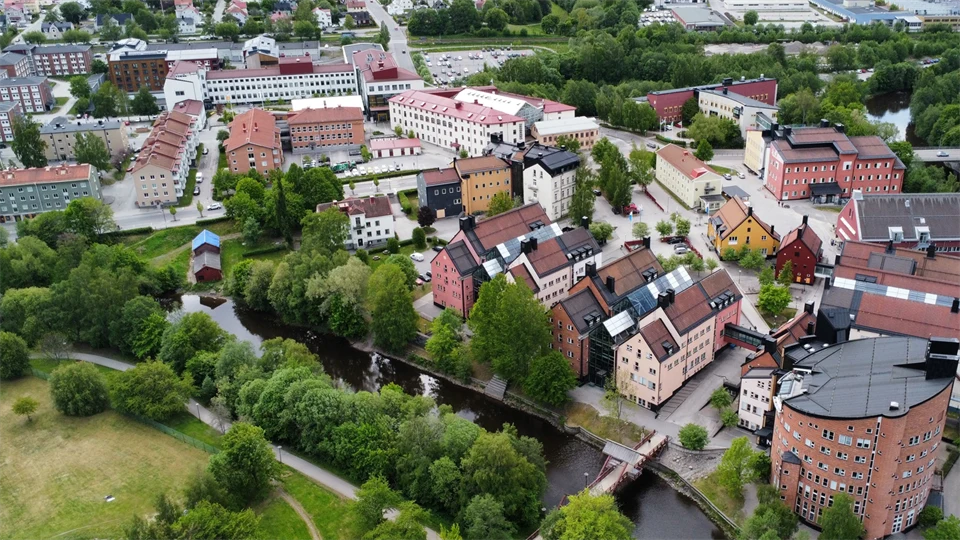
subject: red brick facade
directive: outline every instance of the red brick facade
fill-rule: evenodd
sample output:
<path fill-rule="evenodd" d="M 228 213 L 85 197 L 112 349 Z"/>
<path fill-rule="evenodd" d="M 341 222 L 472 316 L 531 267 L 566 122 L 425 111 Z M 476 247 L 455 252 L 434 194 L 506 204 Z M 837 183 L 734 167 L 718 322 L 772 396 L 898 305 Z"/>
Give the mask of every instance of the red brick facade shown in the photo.
<path fill-rule="evenodd" d="M 562 304 L 558 303 L 552 311 L 550 319 L 552 339 L 551 349 L 557 350 L 567 359 L 578 378 L 586 377 L 588 370 L 589 348 L 589 337 L 580 335 L 577 329 L 564 309 Z"/>

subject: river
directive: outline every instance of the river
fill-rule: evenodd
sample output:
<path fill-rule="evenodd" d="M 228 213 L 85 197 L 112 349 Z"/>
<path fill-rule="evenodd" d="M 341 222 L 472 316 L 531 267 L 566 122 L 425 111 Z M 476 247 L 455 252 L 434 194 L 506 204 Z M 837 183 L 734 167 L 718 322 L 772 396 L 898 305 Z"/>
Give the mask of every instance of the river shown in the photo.
<path fill-rule="evenodd" d="M 514 424 L 520 434 L 537 438 L 543 445 L 548 464 L 547 471 L 548 486 L 543 498 L 544 507 L 550 508 L 559 503 L 563 496 L 584 489 L 584 472 L 592 482 L 604 462 L 602 453 L 537 417 L 509 407 L 479 393 L 437 378 L 409 364 L 388 360 L 373 361 L 367 353 L 354 348 L 344 339 L 280 324 L 269 317 L 235 308 L 231 300 L 216 299 L 185 294 L 182 298 L 182 309 L 186 312 L 205 311 L 228 332 L 258 347 L 263 340 L 279 337 L 295 339 L 305 344 L 318 355 L 327 374 L 355 388 L 374 392 L 384 384 L 396 383 L 409 393 L 429 395 L 439 403 L 449 405 L 461 416 L 491 431 L 499 429 L 505 421 Z M 636 524 L 633 537 L 664 539 L 724 539 L 723 534 L 695 504 L 653 473 L 646 472 L 616 495 L 620 509 Z"/>
<path fill-rule="evenodd" d="M 897 140 L 905 140 L 909 142 L 915 147 L 924 147 L 928 146 L 925 141 L 916 136 L 909 108 L 911 95 L 907 92 L 894 92 L 870 97 L 865 103 L 867 111 L 867 117 L 870 121 L 879 122 L 886 122 L 894 124 L 898 130 Z"/>

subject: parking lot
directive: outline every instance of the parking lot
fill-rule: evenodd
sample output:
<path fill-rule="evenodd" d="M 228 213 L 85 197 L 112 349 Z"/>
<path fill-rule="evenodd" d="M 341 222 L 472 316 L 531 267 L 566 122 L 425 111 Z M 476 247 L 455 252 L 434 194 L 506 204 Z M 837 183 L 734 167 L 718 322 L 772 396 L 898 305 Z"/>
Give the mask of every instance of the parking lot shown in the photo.
<path fill-rule="evenodd" d="M 448 85 L 460 78 L 483 71 L 484 66 L 495 67 L 501 67 L 506 60 L 513 57 L 533 56 L 534 52 L 528 49 L 521 49 L 513 50 L 509 47 L 491 47 L 484 50 L 471 50 L 437 53 L 422 52 L 424 59 L 437 85 Z"/>

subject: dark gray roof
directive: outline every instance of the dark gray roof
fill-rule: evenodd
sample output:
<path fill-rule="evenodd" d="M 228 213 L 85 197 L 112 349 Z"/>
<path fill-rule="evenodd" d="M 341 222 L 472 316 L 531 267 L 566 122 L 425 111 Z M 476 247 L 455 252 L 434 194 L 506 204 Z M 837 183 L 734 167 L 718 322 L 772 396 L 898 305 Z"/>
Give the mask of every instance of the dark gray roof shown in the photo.
<path fill-rule="evenodd" d="M 133 14 L 110 14 L 106 15 L 102 14 L 98 14 L 96 18 L 96 25 L 100 26 L 104 24 L 104 19 L 107 17 L 114 19 L 120 26 L 123 26 L 128 20 L 133 18 Z"/>
<path fill-rule="evenodd" d="M 724 185 L 722 188 L 722 192 L 726 197 L 731 198 L 738 197 L 744 201 L 748 201 L 750 197 L 749 193 L 737 186 L 733 185 Z"/>
<path fill-rule="evenodd" d="M 769 379 L 772 374 L 778 370 L 778 368 L 768 367 L 755 367 L 750 369 L 747 373 L 742 376 L 742 379 Z"/>
<path fill-rule="evenodd" d="M 856 201 L 862 239 L 866 241 L 885 241 L 889 239 L 889 227 L 899 227 L 903 229 L 904 239 L 908 241 L 919 241 L 916 226 L 928 227 L 932 241 L 960 240 L 960 194 L 952 193 L 937 193 L 933 194 L 879 195 L 866 197 Z"/>
<path fill-rule="evenodd" d="M 452 262 L 461 276 L 469 274 L 476 266 L 476 262 L 472 254 L 469 249 L 463 241 L 458 242 L 448 245 L 445 249 Z"/>
<path fill-rule="evenodd" d="M 782 458 L 785 463 L 789 463 L 798 465 L 801 464 L 801 461 L 797 455 L 793 451 L 789 451 L 782 454 Z"/>
<path fill-rule="evenodd" d="M 701 92 L 721 97 L 725 97 L 735 101 L 745 106 L 767 109 L 778 110 L 777 106 L 768 104 L 752 98 L 732 92 L 727 92 L 726 94 L 721 90 L 708 90 L 704 89 L 699 91 Z"/>
<path fill-rule="evenodd" d="M 827 182 L 823 183 L 816 183 L 810 185 L 812 195 L 837 195 L 842 193 L 842 190 L 836 182 Z"/>
<path fill-rule="evenodd" d="M 72 53 L 77 53 L 86 52 L 91 49 L 91 45 L 80 45 L 66 44 L 60 45 L 54 44 L 56 45 L 42 45 L 33 50 L 33 55 L 49 54 Z"/>
<path fill-rule="evenodd" d="M 69 22 L 65 22 L 47 23 L 45 22 L 41 24 L 41 31 L 46 32 L 52 27 L 54 27 L 62 31 L 73 29 L 73 24 Z"/>
<path fill-rule="evenodd" d="M 7 52 L 0 55 L 0 66 L 14 66 L 25 58 L 26 58 L 26 55 L 14 52 Z"/>
<path fill-rule="evenodd" d="M 590 327 L 585 318 L 589 315 L 595 315 L 598 322 L 605 316 L 603 312 L 602 308 L 589 287 L 586 288 L 562 301 L 560 303 L 581 335 L 586 334 Z"/>
<path fill-rule="evenodd" d="M 537 144 L 533 144 L 524 156 L 524 168 L 539 164 L 552 176 L 556 176 L 563 173 L 578 167 L 580 163 L 580 157 L 575 153 L 558 148 Z"/>
<path fill-rule="evenodd" d="M 197 272 L 204 268 L 213 268 L 221 271 L 221 262 L 219 253 L 204 252 L 194 257 L 193 271 Z"/>
<path fill-rule="evenodd" d="M 28 77 L 0 79 L 0 86 L 10 86 L 33 85 L 37 85 L 45 83 L 47 79 L 45 77 L 37 76 L 26 76 Z"/>
<path fill-rule="evenodd" d="M 85 121 L 72 121 L 64 117 L 57 116 L 48 123 L 40 128 L 40 134 L 71 133 L 120 129 L 122 125 L 121 121 L 117 120 Z"/>
<path fill-rule="evenodd" d="M 809 415 L 827 418 L 863 418 L 880 416 L 897 417 L 905 415 L 913 407 L 928 401 L 953 383 L 953 376 L 927 379 L 925 357 L 928 340 L 909 337 L 884 337 L 850 341 L 825 348 L 807 357 L 794 366 L 795 370 L 810 369 L 810 373 L 804 376 L 802 385 L 805 393 L 783 400 L 789 407 Z M 898 408 L 891 410 L 891 402 L 897 402 Z"/>

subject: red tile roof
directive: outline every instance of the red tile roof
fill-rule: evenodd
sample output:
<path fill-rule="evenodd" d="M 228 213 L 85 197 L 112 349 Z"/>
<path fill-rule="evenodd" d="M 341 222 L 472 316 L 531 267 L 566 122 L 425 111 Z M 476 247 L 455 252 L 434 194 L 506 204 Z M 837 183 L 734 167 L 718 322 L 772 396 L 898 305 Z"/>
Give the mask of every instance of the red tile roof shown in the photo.
<path fill-rule="evenodd" d="M 529 289 L 535 293 L 539 291 L 539 288 L 525 265 L 521 264 L 514 267 L 509 270 L 514 277 L 516 282 L 525 282 Z"/>
<path fill-rule="evenodd" d="M 482 249 L 476 250 L 480 253 L 485 253 L 500 243 L 513 239 L 530 232 L 529 224 L 536 221 L 541 221 L 545 226 L 551 223 L 542 206 L 538 203 L 532 203 L 483 220 L 478 222 L 473 231 Z"/>
<path fill-rule="evenodd" d="M 679 351 L 679 347 L 664 322 L 660 319 L 656 319 L 639 330 L 640 335 L 649 346 L 652 352 L 661 363 L 669 357 L 663 345 L 664 342 L 668 343 L 674 353 Z"/>
<path fill-rule="evenodd" d="M 656 152 L 662 158 L 687 177 L 693 179 L 708 173 L 718 174 L 709 165 L 698 159 L 688 150 L 672 144 L 668 144 Z"/>
<path fill-rule="evenodd" d="M 386 196 L 375 196 L 377 197 L 357 198 L 348 198 L 340 201 L 318 204 L 316 211 L 319 213 L 335 205 L 343 212 L 349 215 L 358 215 L 362 214 L 368 217 L 379 217 L 392 215 L 392 211 L 390 203 Z"/>
<path fill-rule="evenodd" d="M 492 156 L 481 156 L 454 160 L 454 165 L 461 175 L 487 171 L 495 171 L 509 168 L 509 164 L 498 157 Z"/>
<path fill-rule="evenodd" d="M 806 224 L 801 224 L 800 226 L 792 230 L 786 235 L 783 238 L 780 245 L 780 249 L 784 249 L 798 239 L 807 247 L 814 256 L 819 255 L 822 242 L 818 235 Z"/>
<path fill-rule="evenodd" d="M 409 90 L 389 99 L 390 102 L 412 107 L 421 110 L 470 122 L 491 125 L 524 122 L 522 118 L 500 112 L 492 108 L 474 104 L 460 102 L 448 97 L 444 97 L 433 93 L 415 90 Z"/>
<path fill-rule="evenodd" d="M 748 218 L 749 207 L 742 202 L 739 197 L 734 197 L 726 202 L 714 215 L 722 221 L 726 228 L 720 235 L 721 238 L 725 238 L 737 229 L 737 227 Z M 775 239 L 780 240 L 779 234 L 774 232 L 770 232 L 770 227 L 755 214 L 752 214 L 751 217 Z"/>
<path fill-rule="evenodd" d="M 417 148 L 421 147 L 421 143 L 419 139 L 415 138 L 396 139 L 392 138 L 381 138 L 379 139 L 372 139 L 369 144 L 370 150 L 378 150 L 404 148 Z"/>
<path fill-rule="evenodd" d="M 705 320 L 713 311 L 709 304 L 710 299 L 700 287 L 692 286 L 675 295 L 675 301 L 663 310 L 680 335 L 684 334 Z"/>
<path fill-rule="evenodd" d="M 663 270 L 652 251 L 645 248 L 641 248 L 602 267 L 597 270 L 597 276 L 600 281 L 599 286 L 605 295 L 607 291 L 605 285 L 607 278 L 612 276 L 615 281 L 614 291 L 617 297 L 623 296 L 648 283 L 642 272 L 652 267 L 657 271 L 658 276 L 663 274 Z"/>
<path fill-rule="evenodd" d="M 276 121 L 274 115 L 260 109 L 253 109 L 236 116 L 229 126 L 230 132 L 230 137 L 224 141 L 223 145 L 226 151 L 229 152 L 246 145 L 254 145 L 265 148 L 279 149 L 279 130 L 276 126 Z"/>
<path fill-rule="evenodd" d="M 427 170 L 422 171 L 425 183 L 426 186 L 437 185 L 443 185 L 460 182 L 460 178 L 455 168 L 449 167 L 450 168 Z"/>
<path fill-rule="evenodd" d="M 10 186 L 35 183 L 56 182 L 75 180 L 87 180 L 91 175 L 91 166 L 87 164 L 78 164 L 76 165 L 62 165 L 53 167 L 18 169 L 10 169 L 0 172 L 0 185 Z"/>
<path fill-rule="evenodd" d="M 174 107 L 174 111 L 194 117 L 198 117 L 199 115 L 204 114 L 204 106 L 202 101 L 196 100 L 185 100 L 177 103 Z"/>
<path fill-rule="evenodd" d="M 181 75 L 195 73 L 199 72 L 199 67 L 197 63 L 190 61 L 176 60 L 167 74 L 167 78 L 175 78 L 176 75 Z"/>
<path fill-rule="evenodd" d="M 333 108 L 323 108 L 317 109 L 309 108 L 291 113 L 287 120 L 290 125 L 313 124 L 335 122 L 346 122 L 363 121 L 363 111 L 359 108 L 337 106 Z"/>

